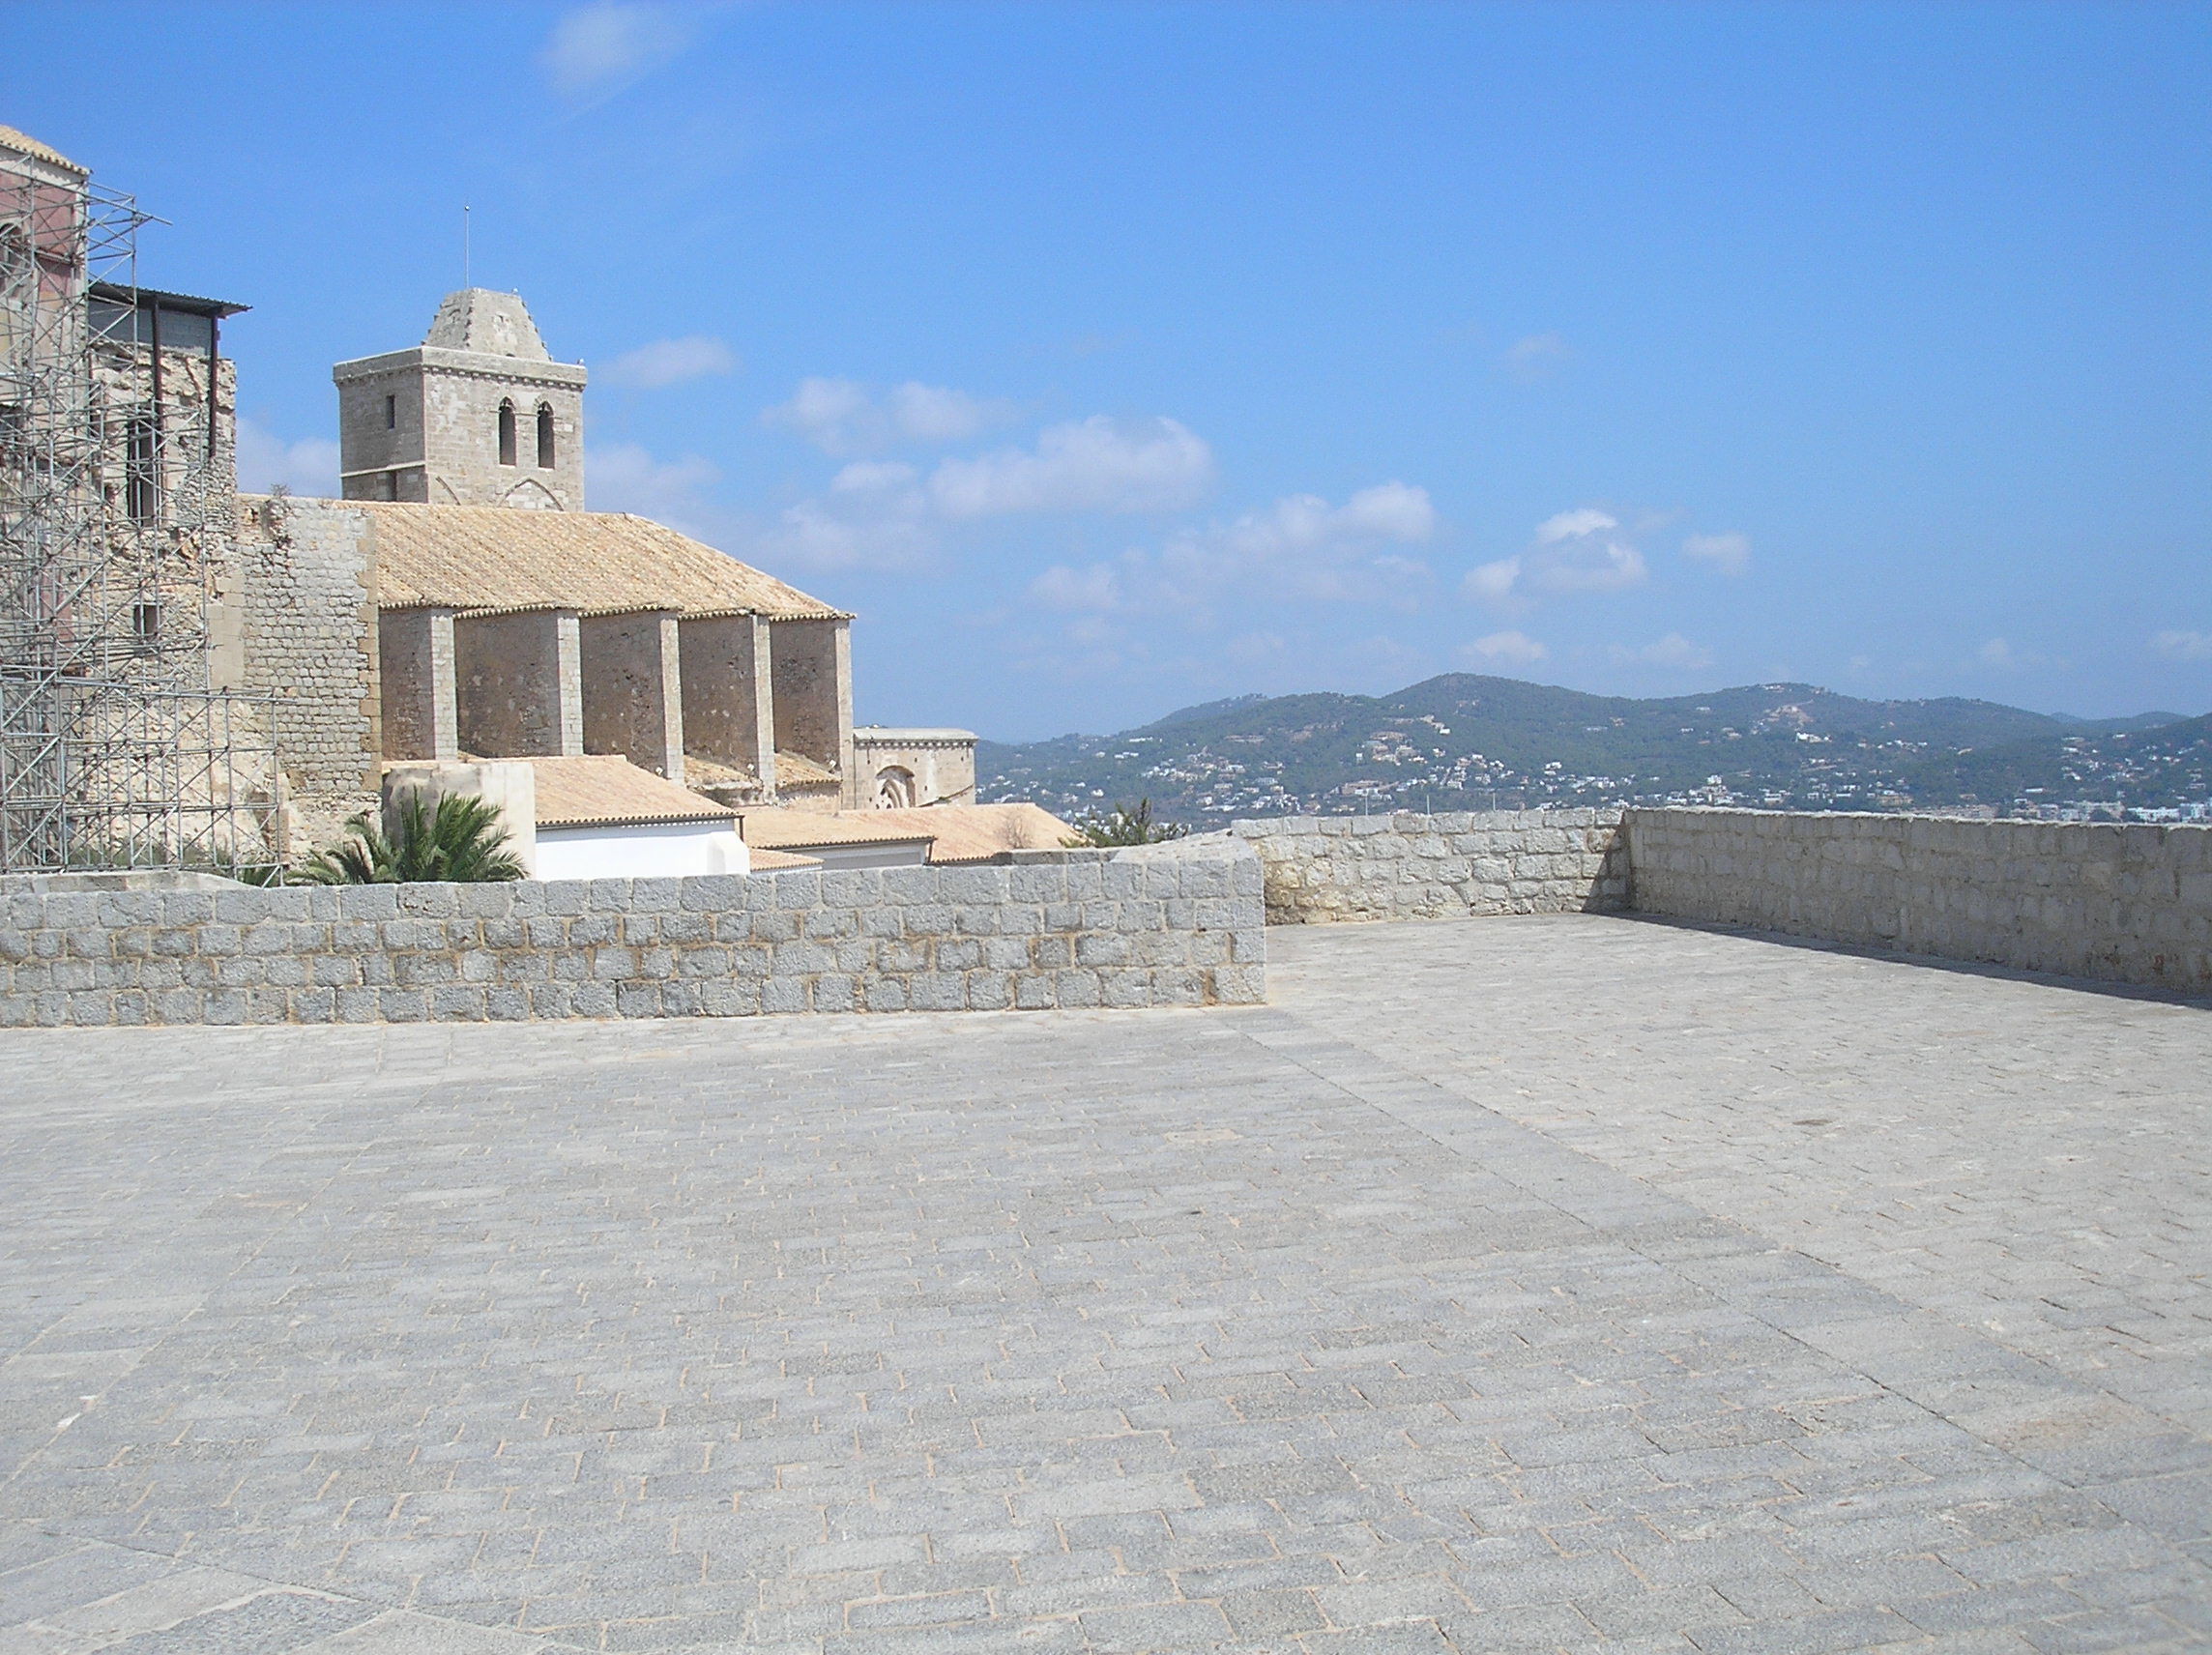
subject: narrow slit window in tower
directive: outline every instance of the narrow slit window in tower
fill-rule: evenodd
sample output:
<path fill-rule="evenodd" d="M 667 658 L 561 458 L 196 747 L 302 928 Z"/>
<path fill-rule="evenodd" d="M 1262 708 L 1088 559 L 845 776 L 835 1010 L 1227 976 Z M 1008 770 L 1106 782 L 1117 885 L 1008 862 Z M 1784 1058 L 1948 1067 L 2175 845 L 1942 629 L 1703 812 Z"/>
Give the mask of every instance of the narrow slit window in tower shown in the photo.
<path fill-rule="evenodd" d="M 396 429 L 396 394 L 387 394 L 385 398 L 385 425 L 387 429 Z"/>
<path fill-rule="evenodd" d="M 538 469 L 554 469 L 556 462 L 554 417 L 550 405 L 540 404 L 537 413 L 537 465 Z"/>
<path fill-rule="evenodd" d="M 511 401 L 502 400 L 498 413 L 498 435 L 499 464 L 511 467 L 517 464 L 517 441 L 515 412 Z"/>

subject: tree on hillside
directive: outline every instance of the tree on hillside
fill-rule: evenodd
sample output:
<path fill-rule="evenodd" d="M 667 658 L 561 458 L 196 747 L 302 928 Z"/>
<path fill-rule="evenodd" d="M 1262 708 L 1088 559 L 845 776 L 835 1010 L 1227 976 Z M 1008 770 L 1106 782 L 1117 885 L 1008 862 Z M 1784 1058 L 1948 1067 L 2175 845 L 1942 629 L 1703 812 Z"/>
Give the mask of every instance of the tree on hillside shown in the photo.
<path fill-rule="evenodd" d="M 1182 837 L 1188 830 L 1184 825 L 1155 821 L 1150 797 L 1141 798 L 1135 807 L 1120 803 L 1106 814 L 1090 817 L 1076 824 L 1077 833 L 1065 842 L 1070 847 L 1120 847 L 1163 842 Z"/>

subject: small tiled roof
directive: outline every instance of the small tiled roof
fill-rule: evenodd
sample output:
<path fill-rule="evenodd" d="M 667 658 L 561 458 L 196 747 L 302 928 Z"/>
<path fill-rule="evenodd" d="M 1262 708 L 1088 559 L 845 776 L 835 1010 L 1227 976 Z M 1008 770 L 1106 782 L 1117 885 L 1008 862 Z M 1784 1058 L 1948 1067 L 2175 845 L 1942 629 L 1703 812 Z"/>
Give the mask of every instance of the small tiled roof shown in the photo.
<path fill-rule="evenodd" d="M 736 812 L 613 754 L 568 757 L 534 757 L 529 760 L 535 775 L 538 828 L 607 827 L 693 822 L 730 822 Z"/>
<path fill-rule="evenodd" d="M 794 847 L 931 842 L 927 859 L 938 865 L 985 861 L 1009 849 L 1061 849 L 1077 829 L 1033 802 L 999 804 L 818 813 L 770 807 L 742 810 L 738 829 L 747 845 L 789 849 Z"/>
<path fill-rule="evenodd" d="M 556 607 L 591 611 L 663 609 L 690 615 L 754 613 L 780 620 L 849 619 L 848 615 L 727 554 L 651 520 L 629 514 L 516 509 L 511 508 L 348 501 L 327 504 L 366 514 L 374 531 L 379 604 L 390 609 L 442 604 L 464 609 Z M 244 508 L 258 509 L 257 497 L 241 496 Z"/>
<path fill-rule="evenodd" d="M 747 854 L 750 871 L 763 872 L 791 869 L 816 868 L 822 865 L 820 858 L 784 852 L 747 846 Z"/>
<path fill-rule="evenodd" d="M 987 860 L 1006 850 L 1061 849 L 1077 829 L 1035 803 L 1012 803 L 937 806 L 848 813 L 868 816 L 892 826 L 929 833 L 934 839 L 928 861 L 940 864 Z"/>
<path fill-rule="evenodd" d="M 800 754 L 778 751 L 775 755 L 777 784 L 779 788 L 814 787 L 838 784 L 837 773 Z"/>
<path fill-rule="evenodd" d="M 0 149 L 13 150 L 44 162 L 88 176 L 88 169 L 63 156 L 49 146 L 12 127 L 0 125 Z"/>
<path fill-rule="evenodd" d="M 891 813 L 862 812 L 814 812 L 771 806 L 741 808 L 737 829 L 747 846 L 781 850 L 795 847 L 885 844 L 909 844 L 930 840 L 933 834 L 879 819 Z"/>

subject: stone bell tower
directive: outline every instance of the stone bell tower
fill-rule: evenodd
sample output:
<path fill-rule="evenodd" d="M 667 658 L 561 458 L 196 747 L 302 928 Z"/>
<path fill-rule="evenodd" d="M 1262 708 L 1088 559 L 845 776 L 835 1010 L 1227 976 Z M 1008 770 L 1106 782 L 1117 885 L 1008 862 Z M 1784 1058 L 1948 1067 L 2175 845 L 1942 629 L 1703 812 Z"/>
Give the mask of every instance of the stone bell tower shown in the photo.
<path fill-rule="evenodd" d="M 581 436 L 585 367 L 553 362 L 520 296 L 471 287 L 446 296 L 421 346 L 337 364 L 333 370 L 339 397 L 342 487 L 346 499 L 583 510 L 585 506 Z"/>

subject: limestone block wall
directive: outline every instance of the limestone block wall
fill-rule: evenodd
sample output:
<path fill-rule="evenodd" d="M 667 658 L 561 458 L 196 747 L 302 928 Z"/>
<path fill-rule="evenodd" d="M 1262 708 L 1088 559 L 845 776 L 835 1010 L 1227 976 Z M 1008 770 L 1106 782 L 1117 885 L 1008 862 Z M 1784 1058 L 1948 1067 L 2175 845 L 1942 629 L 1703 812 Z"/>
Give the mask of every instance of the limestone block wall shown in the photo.
<path fill-rule="evenodd" d="M 586 752 L 622 755 L 637 766 L 680 783 L 684 781 L 684 738 L 680 672 L 679 618 L 673 611 L 634 611 L 582 617 L 579 624 L 582 740 Z"/>
<path fill-rule="evenodd" d="M 751 771 L 771 798 L 774 788 L 771 622 L 755 613 L 682 617 L 679 622 L 682 737 L 685 750 L 702 758 Z"/>
<path fill-rule="evenodd" d="M 382 712 L 375 608 L 374 539 L 367 513 L 335 503 L 241 496 L 237 548 L 237 580 L 229 595 L 240 638 L 241 688 L 273 701 L 276 742 L 303 836 L 315 844 L 330 839 L 347 815 L 377 804 Z"/>
<path fill-rule="evenodd" d="M 454 760 L 459 754 L 454 614 L 451 607 L 422 606 L 380 611 L 378 625 L 378 655 L 381 684 L 382 750 L 387 759 Z"/>
<path fill-rule="evenodd" d="M 2200 993 L 2212 991 L 2212 827 L 2034 823 L 1850 813 L 1798 814 L 1704 808 L 1637 809 L 1625 813 L 1638 911 L 1768 929 L 1849 944 Z"/>
<path fill-rule="evenodd" d="M 32 880 L 0 881 L 0 1026 L 459 1021 L 1248 1003 L 1265 998 L 1261 864 L 1244 844 L 1218 837 L 1127 850 L 1011 852 L 1003 864 L 621 881 L 204 890 L 52 890 Z"/>
<path fill-rule="evenodd" d="M 487 756 L 577 755 L 585 751 L 581 624 L 575 611 L 533 608 L 457 614 L 453 621 L 458 740 L 461 750 Z"/>
<path fill-rule="evenodd" d="M 856 803 L 851 794 L 852 684 L 848 622 L 840 621 L 773 621 L 771 627 L 771 664 L 773 738 L 776 749 L 801 755 L 837 772 L 846 784 L 845 804 Z"/>
<path fill-rule="evenodd" d="M 1284 924 L 1609 910 L 1627 906 L 1630 880 L 1617 811 L 1560 810 L 1261 819 L 1236 822 L 1230 832 L 1252 845 L 1264 864 L 1266 922 Z"/>

